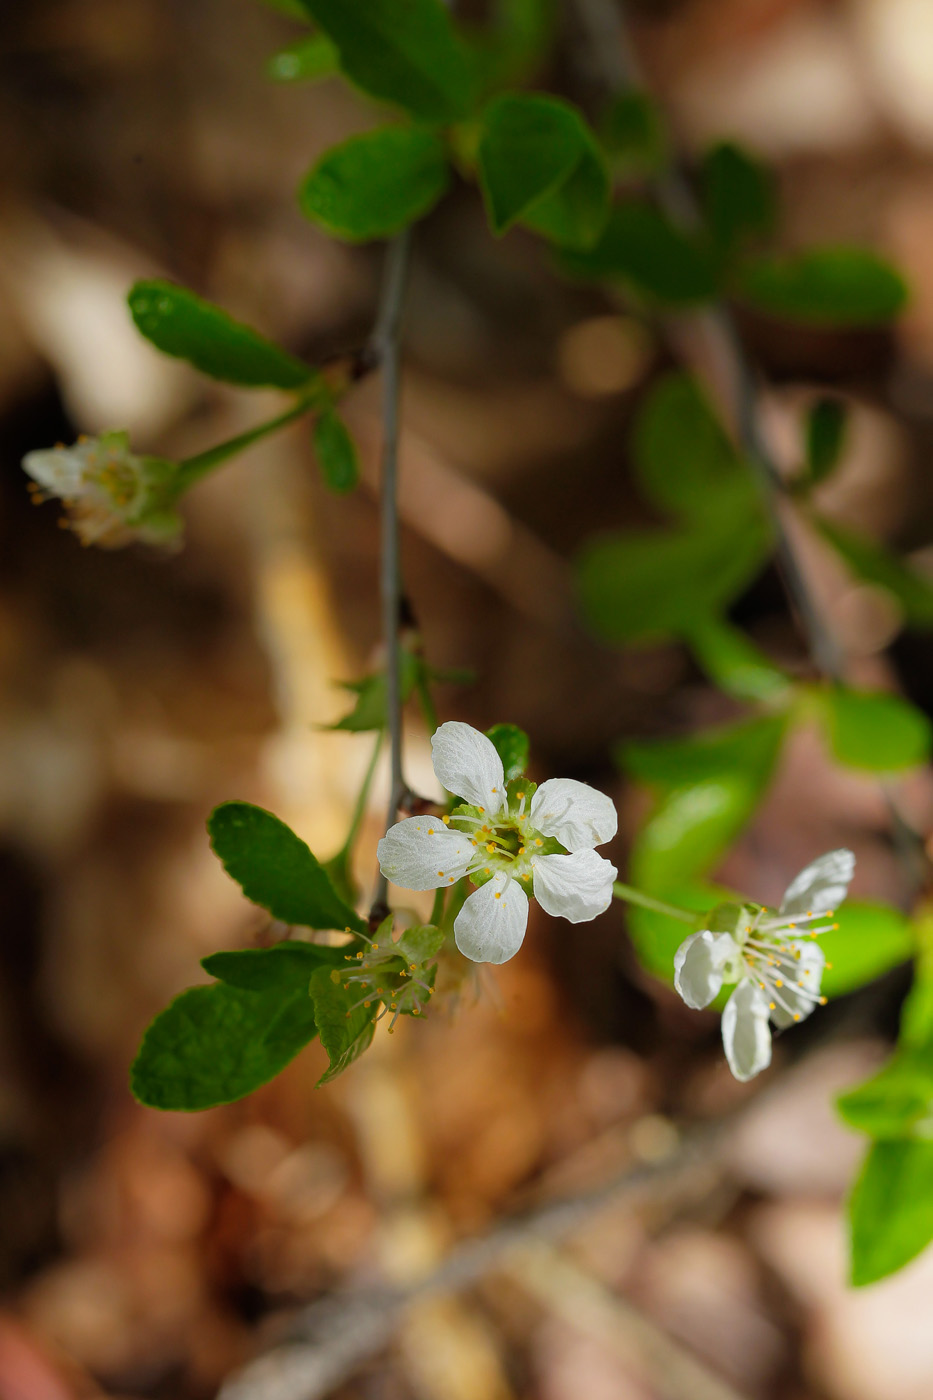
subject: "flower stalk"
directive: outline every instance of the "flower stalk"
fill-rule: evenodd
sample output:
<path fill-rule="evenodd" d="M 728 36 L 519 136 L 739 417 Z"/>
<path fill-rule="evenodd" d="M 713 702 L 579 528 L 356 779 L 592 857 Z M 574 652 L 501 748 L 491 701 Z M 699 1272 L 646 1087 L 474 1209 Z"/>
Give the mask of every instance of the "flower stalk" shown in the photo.
<path fill-rule="evenodd" d="M 692 912 L 656 899 L 620 881 L 613 883 L 613 896 L 618 899 L 683 922 L 695 925 L 699 916 L 696 912 Z"/>

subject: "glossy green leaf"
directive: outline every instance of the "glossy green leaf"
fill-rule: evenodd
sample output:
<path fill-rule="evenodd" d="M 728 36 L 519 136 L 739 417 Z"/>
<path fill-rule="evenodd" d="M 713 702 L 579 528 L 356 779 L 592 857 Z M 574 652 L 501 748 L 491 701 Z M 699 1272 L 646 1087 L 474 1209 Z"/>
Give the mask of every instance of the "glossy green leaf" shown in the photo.
<path fill-rule="evenodd" d="M 728 607 L 759 574 L 770 552 L 770 533 L 764 521 L 759 516 L 724 518 L 693 531 L 626 532 L 595 539 L 586 546 L 577 560 L 577 590 L 584 616 L 595 631 L 612 642 L 627 644 L 655 641 L 672 635 L 689 634 L 699 621 Z"/>
<path fill-rule="evenodd" d="M 826 539 L 838 552 L 855 575 L 864 581 L 889 591 L 902 607 L 908 625 L 923 630 L 933 627 L 933 583 L 877 542 L 844 529 L 820 517 L 814 517 L 815 524 Z"/>
<path fill-rule="evenodd" d="M 927 1141 L 933 1140 L 933 1044 L 899 1051 L 879 1073 L 837 1099 L 838 1113 L 848 1125 L 877 1139 L 912 1139 Z"/>
<path fill-rule="evenodd" d="M 304 389 L 316 376 L 316 372 L 217 307 L 184 288 L 165 281 L 138 281 L 129 292 L 128 303 L 136 327 L 161 352 L 187 361 L 200 371 L 217 379 L 246 387 L 275 387 L 290 390 Z"/>
<path fill-rule="evenodd" d="M 342 72 L 368 95 L 394 105 L 425 121 L 441 123 L 455 122 L 468 114 L 473 97 L 473 74 L 466 48 L 456 34 L 448 10 L 440 0 L 316 0 L 303 0 L 306 10 L 338 48 Z"/>
<path fill-rule="evenodd" d="M 132 1094 L 144 1105 L 164 1110 L 197 1111 L 240 1099 L 276 1076 L 316 1033 L 313 1004 L 306 985 L 284 994 L 278 989 L 269 992 L 249 991 L 220 982 L 183 991 L 153 1022 L 146 1033 L 131 1072 Z"/>
<path fill-rule="evenodd" d="M 854 1286 L 865 1286 L 893 1274 L 912 1260 L 933 1240 L 933 1143 L 910 1141 L 880 1141 L 871 1147 L 850 1197 L 848 1209 L 851 1240 L 851 1281 Z"/>
<path fill-rule="evenodd" d="M 840 326 L 872 325 L 889 321 L 903 310 L 907 296 L 905 283 L 896 270 L 868 249 L 839 247 L 814 249 L 797 255 L 763 258 L 747 263 L 738 276 L 737 289 L 749 302 L 776 316 L 815 325 Z"/>
<path fill-rule="evenodd" d="M 330 39 L 324 34 L 314 34 L 299 39 L 276 53 L 267 61 L 266 73 L 273 81 L 281 83 L 312 82 L 331 76 L 338 70 L 338 51 Z"/>
<path fill-rule="evenodd" d="M 920 765 L 929 759 L 933 731 L 926 716 L 906 700 L 889 692 L 870 692 L 834 686 L 820 693 L 821 710 L 834 756 L 845 765 L 873 772 L 889 773 Z"/>
<path fill-rule="evenodd" d="M 547 238 L 559 248 L 587 249 L 595 243 L 604 229 L 609 213 L 610 180 L 605 158 L 594 139 L 590 138 L 575 169 L 558 189 L 545 196 L 526 211 L 522 218 L 524 224 Z"/>
<path fill-rule="evenodd" d="M 355 1004 L 360 1001 L 359 986 L 341 984 L 326 968 L 320 968 L 311 978 L 310 989 L 321 1042 L 331 1063 L 318 1082 L 319 1087 L 333 1080 L 362 1055 L 372 1042 L 379 1003 L 375 1000 L 369 1007 Z"/>
<path fill-rule="evenodd" d="M 713 683 L 726 693 L 740 699 L 768 703 L 778 703 L 789 697 L 792 685 L 790 678 L 767 658 L 746 635 L 723 618 L 710 615 L 694 624 L 685 637 L 698 664 Z"/>
<path fill-rule="evenodd" d="M 721 516 L 726 501 L 731 512 L 744 502 L 751 513 L 759 502 L 752 474 L 730 440 L 694 376 L 677 371 L 661 378 L 643 401 L 635 425 L 633 437 L 633 459 L 644 494 L 662 510 L 691 519 Z"/>
<path fill-rule="evenodd" d="M 323 965 L 330 967 L 342 965 L 345 956 L 344 949 L 286 939 L 267 948 L 224 951 L 209 955 L 201 960 L 201 967 L 219 981 L 243 990 L 260 992 L 306 990 L 312 972 Z"/>
<path fill-rule="evenodd" d="M 502 760 L 507 783 L 523 774 L 527 767 L 530 755 L 530 741 L 527 734 L 517 726 L 507 723 L 500 723 L 487 730 L 486 735 L 492 742 Z"/>
<path fill-rule="evenodd" d="M 717 283 L 713 261 L 708 251 L 693 235 L 678 228 L 660 210 L 643 201 L 630 200 L 614 205 L 600 240 L 587 252 L 561 253 L 561 264 L 566 271 L 580 278 L 617 281 L 646 301 L 661 308 L 691 306 L 710 300 L 715 295 Z"/>
<path fill-rule="evenodd" d="M 327 151 L 305 179 L 300 189 L 300 204 L 305 215 L 332 234 L 349 241 L 359 242 L 390 237 L 428 212 L 444 194 L 450 178 L 444 143 L 436 131 L 426 127 L 388 126 L 358 135 Z"/>
<path fill-rule="evenodd" d="M 837 398 L 823 396 L 812 405 L 807 414 L 805 441 L 805 462 L 807 484 L 817 485 L 831 475 L 841 461 L 846 442 L 848 416 L 845 403 Z"/>
<path fill-rule="evenodd" d="M 701 171 L 702 203 L 706 221 L 718 253 L 727 258 L 750 239 L 767 235 L 774 229 L 777 212 L 777 197 L 774 181 L 769 168 L 737 144 L 726 142 L 715 146 L 706 154 Z"/>
<path fill-rule="evenodd" d="M 599 216 L 603 222 L 607 211 L 608 181 L 604 179 L 601 197 L 595 189 L 600 180 L 593 175 L 593 164 L 599 165 L 598 149 L 591 133 L 578 109 L 561 99 L 539 94 L 508 93 L 492 100 L 482 114 L 478 154 L 478 171 L 491 228 L 500 235 L 520 219 L 538 218 L 541 231 L 548 232 L 548 219 L 557 224 L 563 219 L 589 225 L 601 200 Z M 566 206 L 554 198 L 570 181 Z"/>
<path fill-rule="evenodd" d="M 820 936 L 820 943 L 828 964 L 823 976 L 822 991 L 832 999 L 855 990 L 910 959 L 913 953 L 914 939 L 910 922 L 900 911 L 889 905 L 865 901 L 848 900 L 835 911 L 834 920 L 839 927 Z"/>
<path fill-rule="evenodd" d="M 246 897 L 260 905 L 285 924 L 326 930 L 350 928 L 358 932 L 366 932 L 367 925 L 335 892 L 324 870 L 305 843 L 282 821 L 263 809 L 244 802 L 230 801 L 216 808 L 209 818 L 208 827 L 212 847 L 229 875 L 240 884 Z"/>
<path fill-rule="evenodd" d="M 315 421 L 313 431 L 313 446 L 324 480 L 330 489 L 339 494 L 345 494 L 355 488 L 359 479 L 359 459 L 356 445 L 343 420 L 335 410 L 321 412 Z"/>
<path fill-rule="evenodd" d="M 664 119 L 657 102 L 648 93 L 632 91 L 621 94 L 613 99 L 603 116 L 600 126 L 600 134 L 615 174 L 621 178 L 644 177 L 657 173 L 668 164 L 670 157 L 670 144 Z"/>

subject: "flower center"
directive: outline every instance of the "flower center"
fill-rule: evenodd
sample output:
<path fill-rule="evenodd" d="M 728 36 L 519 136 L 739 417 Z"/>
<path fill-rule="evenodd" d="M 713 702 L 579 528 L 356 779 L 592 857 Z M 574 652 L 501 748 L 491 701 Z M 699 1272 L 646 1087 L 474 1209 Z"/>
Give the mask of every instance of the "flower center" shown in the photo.
<path fill-rule="evenodd" d="M 832 909 L 821 913 L 808 912 L 794 917 L 770 913 L 765 908 L 753 913 L 746 908 L 735 935 L 741 962 L 740 974 L 752 978 L 768 997 L 769 1011 L 780 1008 L 798 1022 L 813 1006 L 826 1004 L 827 998 L 818 992 L 822 967 L 807 966 L 804 956 L 805 940 L 838 928 L 838 924 L 819 921 L 833 919 Z"/>

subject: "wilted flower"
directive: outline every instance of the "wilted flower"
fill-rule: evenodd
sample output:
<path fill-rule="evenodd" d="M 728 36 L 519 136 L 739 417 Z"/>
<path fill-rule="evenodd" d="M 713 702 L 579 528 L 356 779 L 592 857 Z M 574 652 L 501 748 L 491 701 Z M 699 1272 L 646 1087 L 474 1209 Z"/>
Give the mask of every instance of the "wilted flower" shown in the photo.
<path fill-rule="evenodd" d="M 617 814 L 610 798 L 580 781 L 553 778 L 539 787 L 522 777 L 506 785 L 502 760 L 490 739 L 467 724 L 449 721 L 439 727 L 432 739 L 434 771 L 444 787 L 466 801 L 448 817 L 414 816 L 395 824 L 378 845 L 381 871 L 398 886 L 417 890 L 438 889 L 469 875 L 476 889 L 466 900 L 453 925 L 457 946 L 465 956 L 477 962 L 504 963 L 518 951 L 525 933 L 530 892 L 548 913 L 576 922 L 591 920 L 608 908 L 617 871 L 609 861 L 595 854 L 594 847 L 611 839 L 617 831 Z"/>
<path fill-rule="evenodd" d="M 181 521 L 173 507 L 169 483 L 176 470 L 175 464 L 155 458 L 134 456 L 129 450 L 128 434 L 114 431 L 97 438 L 81 437 L 75 445 L 32 451 L 23 460 L 23 467 L 33 479 L 30 489 L 37 503 L 54 496 L 61 500 L 69 513 L 63 522 L 75 531 L 83 544 L 115 548 L 137 541 L 167 546 L 175 545 L 181 532 Z"/>
<path fill-rule="evenodd" d="M 724 984 L 738 983 L 722 1013 L 722 1035 L 727 1060 L 735 1078 L 746 1081 L 768 1066 L 771 1058 L 771 1022 L 781 1029 L 808 1016 L 817 1004 L 826 1004 L 819 988 L 826 959 L 815 938 L 837 926 L 830 922 L 836 907 L 844 900 L 854 871 L 855 856 L 844 848 L 822 855 L 799 873 L 787 890 L 778 913 L 756 905 L 722 904 L 711 912 L 708 927 L 688 937 L 675 955 L 675 987 L 687 1005 L 698 1010 L 710 1005 Z"/>

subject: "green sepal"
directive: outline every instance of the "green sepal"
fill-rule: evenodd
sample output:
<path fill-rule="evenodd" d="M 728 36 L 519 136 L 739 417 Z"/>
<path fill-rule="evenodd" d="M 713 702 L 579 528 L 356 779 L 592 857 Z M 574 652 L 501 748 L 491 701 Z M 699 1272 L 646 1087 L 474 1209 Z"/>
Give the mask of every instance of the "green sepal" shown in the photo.
<path fill-rule="evenodd" d="M 326 410 L 316 418 L 312 433 L 313 447 L 325 482 L 330 489 L 338 494 L 346 494 L 355 488 L 359 480 L 359 457 L 356 445 L 344 421 L 335 410 Z"/>
<path fill-rule="evenodd" d="M 373 1039 L 378 998 L 374 998 L 370 1007 L 353 1005 L 361 1000 L 361 992 L 357 984 L 346 986 L 339 979 L 336 972 L 322 966 L 310 978 L 310 995 L 321 1041 L 330 1061 L 329 1067 L 318 1081 L 318 1088 L 330 1082 L 345 1070 L 368 1049 Z"/>

